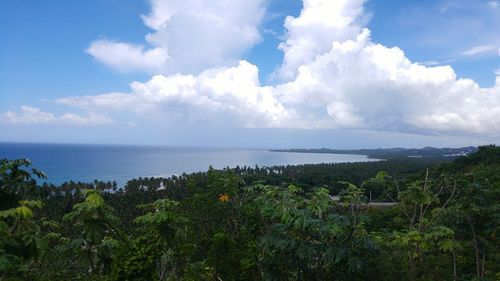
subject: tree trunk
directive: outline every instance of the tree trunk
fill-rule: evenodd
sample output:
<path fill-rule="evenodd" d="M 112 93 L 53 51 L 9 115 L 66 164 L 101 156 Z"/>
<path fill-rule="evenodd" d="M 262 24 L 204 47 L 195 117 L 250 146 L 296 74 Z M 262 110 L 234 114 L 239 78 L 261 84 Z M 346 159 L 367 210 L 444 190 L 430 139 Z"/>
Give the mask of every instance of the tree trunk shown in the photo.
<path fill-rule="evenodd" d="M 473 223 L 471 219 L 469 217 L 468 220 L 470 225 L 472 237 L 472 241 L 475 252 L 476 266 L 476 277 L 479 278 L 481 277 L 481 268 L 480 253 L 478 244 L 477 237 Z"/>
<path fill-rule="evenodd" d="M 416 280 L 416 269 L 415 260 L 412 256 L 411 251 L 409 254 L 410 270 L 410 281 L 412 281 Z"/>
<path fill-rule="evenodd" d="M 486 246 L 484 246 L 483 249 L 482 263 L 481 268 L 481 277 L 484 277 L 485 273 L 485 267 L 486 251 Z"/>
<path fill-rule="evenodd" d="M 92 257 L 92 251 L 93 243 L 90 243 L 88 247 L 87 256 L 89 261 L 90 267 L 90 272 L 91 274 L 95 274 L 95 270 L 94 261 Z"/>
<path fill-rule="evenodd" d="M 457 272 L 456 257 L 456 253 L 454 248 L 452 252 L 453 266 L 453 280 L 456 281 L 457 277 Z"/>

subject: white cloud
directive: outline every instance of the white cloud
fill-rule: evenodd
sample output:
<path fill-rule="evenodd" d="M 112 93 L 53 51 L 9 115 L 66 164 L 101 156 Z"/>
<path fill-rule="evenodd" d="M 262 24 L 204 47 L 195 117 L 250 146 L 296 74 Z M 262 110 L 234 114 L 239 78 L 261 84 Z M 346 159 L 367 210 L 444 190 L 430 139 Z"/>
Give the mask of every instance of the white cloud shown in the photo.
<path fill-rule="evenodd" d="M 257 29 L 263 18 L 265 0 L 257 0 L 253 1 L 241 0 L 228 1 L 224 0 L 205 1 L 191 0 L 150 0 L 152 7 L 151 13 L 142 16 L 145 25 L 155 31 L 145 36 L 149 47 L 127 43 L 102 40 L 93 42 L 87 50 L 87 52 L 103 63 L 121 71 L 133 71 L 140 70 L 152 73 L 198 73 L 208 68 L 224 65 L 236 64 L 241 56 L 262 39 Z"/>
<path fill-rule="evenodd" d="M 21 106 L 21 111 L 19 114 L 15 112 L 9 111 L 5 113 L 0 116 L 0 120 L 4 123 L 17 124 L 45 124 L 54 122 L 57 118 L 53 114 L 48 112 L 44 112 L 39 109 L 28 106 Z"/>
<path fill-rule="evenodd" d="M 168 58 L 166 50 L 159 47 L 145 50 L 145 46 L 114 42 L 106 40 L 100 40 L 92 43 L 85 52 L 90 54 L 103 63 L 119 71 L 141 71 L 154 73 L 162 70 Z"/>
<path fill-rule="evenodd" d="M 455 59 L 450 59 L 446 60 L 440 61 L 433 60 L 429 61 L 417 62 L 419 64 L 426 66 L 432 67 L 434 66 L 447 65 L 455 61 Z"/>
<path fill-rule="evenodd" d="M 97 110 L 104 112 L 126 111 L 184 122 L 207 122 L 246 127 L 302 128 L 306 129 L 325 128 L 341 128 L 421 133 L 432 133 L 500 135 L 500 78 L 498 74 L 496 85 L 490 88 L 481 88 L 474 80 L 457 78 L 455 71 L 449 66 L 426 66 L 410 61 L 399 47 L 390 48 L 373 42 L 370 31 L 365 27 L 367 15 L 363 10 L 364 0 L 347 1 L 304 0 L 304 8 L 297 18 L 288 17 L 285 23 L 287 38 L 280 46 L 284 53 L 284 61 L 277 73 L 283 82 L 273 86 L 260 86 L 257 66 L 241 60 L 236 66 L 227 66 L 223 62 L 217 67 L 211 67 L 198 74 L 157 74 L 146 82 L 133 82 L 129 93 L 108 93 L 103 95 L 64 98 L 55 101 L 62 104 L 79 106 L 87 111 Z M 167 5 L 163 7 L 154 6 L 153 13 L 144 17 L 145 24 L 157 30 L 158 37 L 163 31 L 178 32 L 171 25 L 178 12 L 175 7 L 160 1 L 152 1 L 154 5 Z M 471 55 L 490 50 L 490 46 L 480 46 L 467 51 Z M 220 18 L 219 12 L 226 15 L 225 9 L 211 11 L 215 18 Z M 196 7 L 203 4 L 188 2 Z M 234 45 L 227 48 L 240 48 Z"/>
<path fill-rule="evenodd" d="M 495 9 L 499 6 L 499 2 L 497 1 L 490 1 L 489 3 L 488 1 L 488 6 L 493 9 Z"/>
<path fill-rule="evenodd" d="M 58 103 L 77 106 L 85 109 L 118 110 L 132 111 L 140 114 L 157 113 L 161 111 L 174 119 L 201 122 L 205 121 L 226 123 L 242 124 L 247 127 L 268 127 L 275 127 L 288 126 L 285 122 L 291 120 L 291 116 L 276 99 L 272 92 L 273 88 L 259 86 L 257 67 L 242 60 L 237 66 L 217 68 L 208 70 L 196 76 L 179 74 L 169 76 L 157 75 L 145 83 L 135 82 L 131 84 L 132 93 L 112 93 L 95 96 L 73 97 L 64 98 L 56 100 Z"/>
<path fill-rule="evenodd" d="M 425 130 L 468 132 L 500 132 L 500 118 L 494 115 L 500 113 L 500 85 L 490 89 L 481 89 L 474 81 L 466 79 L 457 79 L 454 71 L 450 66 L 427 67 L 413 63 L 406 58 L 402 50 L 372 43 L 369 30 L 365 29 L 356 39 L 333 43 L 330 51 L 319 55 L 311 61 L 300 66 L 296 78 L 291 82 L 277 86 L 276 90 L 281 93 L 281 100 L 285 108 L 303 112 L 301 116 L 314 116 L 308 123 L 315 124 L 314 119 L 328 127 L 361 128 L 402 131 Z M 326 108 L 327 116 L 321 114 Z"/>
<path fill-rule="evenodd" d="M 114 122 L 108 117 L 94 114 L 90 114 L 86 117 L 73 113 L 66 113 L 59 118 L 61 122 L 69 124 L 71 124 L 83 126 L 89 126 L 102 125 L 111 124 Z"/>
<path fill-rule="evenodd" d="M 299 16 L 296 18 L 288 16 L 285 21 L 285 27 L 287 30 L 287 40 L 278 46 L 284 53 L 284 59 L 283 64 L 277 73 L 280 78 L 284 80 L 291 80 L 296 73 L 300 65 L 315 58 L 317 55 L 328 51 L 331 47 L 332 42 L 353 39 L 358 35 L 367 19 L 364 13 L 363 5 L 366 0 L 303 0 L 303 8 Z"/>
<path fill-rule="evenodd" d="M 462 55 L 467 56 L 473 56 L 479 54 L 493 51 L 497 49 L 495 46 L 491 45 L 478 45 L 480 46 L 475 46 L 462 52 Z"/>
<path fill-rule="evenodd" d="M 442 64 L 441 62 L 433 60 L 429 61 L 418 62 L 421 64 L 427 66 L 437 66 Z"/>
<path fill-rule="evenodd" d="M 67 113 L 57 118 L 53 113 L 41 111 L 40 109 L 25 105 L 20 107 L 20 112 L 18 113 L 11 111 L 6 112 L 0 115 L 0 122 L 8 124 L 63 124 L 87 126 L 92 125 L 103 125 L 112 123 L 111 119 L 107 117 L 94 114 L 90 114 L 86 117 L 71 113 Z"/>

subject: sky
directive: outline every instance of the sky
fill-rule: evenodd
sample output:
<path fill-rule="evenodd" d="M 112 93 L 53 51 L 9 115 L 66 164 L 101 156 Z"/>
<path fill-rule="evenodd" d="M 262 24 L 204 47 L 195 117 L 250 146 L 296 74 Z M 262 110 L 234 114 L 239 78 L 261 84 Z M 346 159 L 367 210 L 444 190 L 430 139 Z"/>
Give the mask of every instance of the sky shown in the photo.
<path fill-rule="evenodd" d="M 0 5 L 0 142 L 86 143 L 282 148 L 366 148 L 389 147 L 452 147 L 499 143 L 500 137 L 500 1 L 480 0 L 433 0 L 405 1 L 373 0 L 125 0 L 1 0 Z"/>

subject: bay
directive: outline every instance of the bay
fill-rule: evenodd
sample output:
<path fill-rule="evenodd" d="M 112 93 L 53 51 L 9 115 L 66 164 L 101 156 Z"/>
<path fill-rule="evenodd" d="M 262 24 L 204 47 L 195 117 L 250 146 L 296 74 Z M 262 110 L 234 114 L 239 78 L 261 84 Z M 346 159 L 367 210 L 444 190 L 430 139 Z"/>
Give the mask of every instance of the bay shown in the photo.
<path fill-rule="evenodd" d="M 108 181 L 116 181 L 119 186 L 123 186 L 129 179 L 141 177 L 165 177 L 187 173 L 206 171 L 211 166 L 216 169 L 250 166 L 267 166 L 351 162 L 376 161 L 363 155 L 275 152 L 263 149 L 223 148 L 201 147 L 159 146 L 99 145 L 58 144 L 10 143 L 0 143 L 0 158 L 13 159 L 26 158 L 32 161 L 33 167 L 44 171 L 48 177 L 47 182 L 57 184 L 72 180 L 76 182 L 91 182 L 95 180 Z"/>

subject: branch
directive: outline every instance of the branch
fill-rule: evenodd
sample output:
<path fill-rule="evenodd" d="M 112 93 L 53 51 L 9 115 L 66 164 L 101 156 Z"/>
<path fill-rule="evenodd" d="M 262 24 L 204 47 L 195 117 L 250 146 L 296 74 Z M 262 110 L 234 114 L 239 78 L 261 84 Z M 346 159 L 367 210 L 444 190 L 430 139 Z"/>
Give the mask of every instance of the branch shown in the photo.
<path fill-rule="evenodd" d="M 435 222 L 437 218 L 439 213 L 440 213 L 442 209 L 444 209 L 451 200 L 453 197 L 456 191 L 456 182 L 454 182 L 453 190 L 451 195 L 450 195 L 446 201 L 438 210 L 432 218 L 430 223 L 425 227 L 424 226 L 424 230 L 432 226 Z"/>
<path fill-rule="evenodd" d="M 406 208 L 403 202 L 400 202 L 403 209 L 404 213 L 408 219 L 408 220 L 412 221 Z M 398 181 L 397 183 L 396 175 L 394 175 L 394 180 L 396 188 L 398 192 L 398 195 L 401 192 L 399 186 Z M 390 196 L 387 192 L 388 197 L 395 203 L 398 203 Z"/>
<path fill-rule="evenodd" d="M 369 207 L 372 202 L 372 194 L 371 190 L 370 190 L 368 202 L 366 205 L 367 207 L 366 206 L 364 213 L 362 214 L 366 215 L 368 213 Z"/>
<path fill-rule="evenodd" d="M 439 196 L 443 190 L 443 186 L 444 188 L 443 184 L 440 188 L 439 192 L 435 195 L 435 198 L 439 198 Z M 424 210 L 424 214 L 425 214 L 427 210 L 430 206 L 432 203 L 431 201 L 429 204 L 428 203 Z"/>
<path fill-rule="evenodd" d="M 420 204 L 419 219 L 419 231 L 423 230 L 422 229 L 422 223 L 424 215 L 425 214 L 423 204 Z M 426 171 L 426 175 L 425 177 L 423 191 L 424 193 L 424 195 L 427 190 L 428 186 L 428 178 L 429 170 L 427 167 Z M 432 202 L 432 201 L 428 204 L 430 205 Z M 424 208 L 427 209 L 427 206 Z"/>

